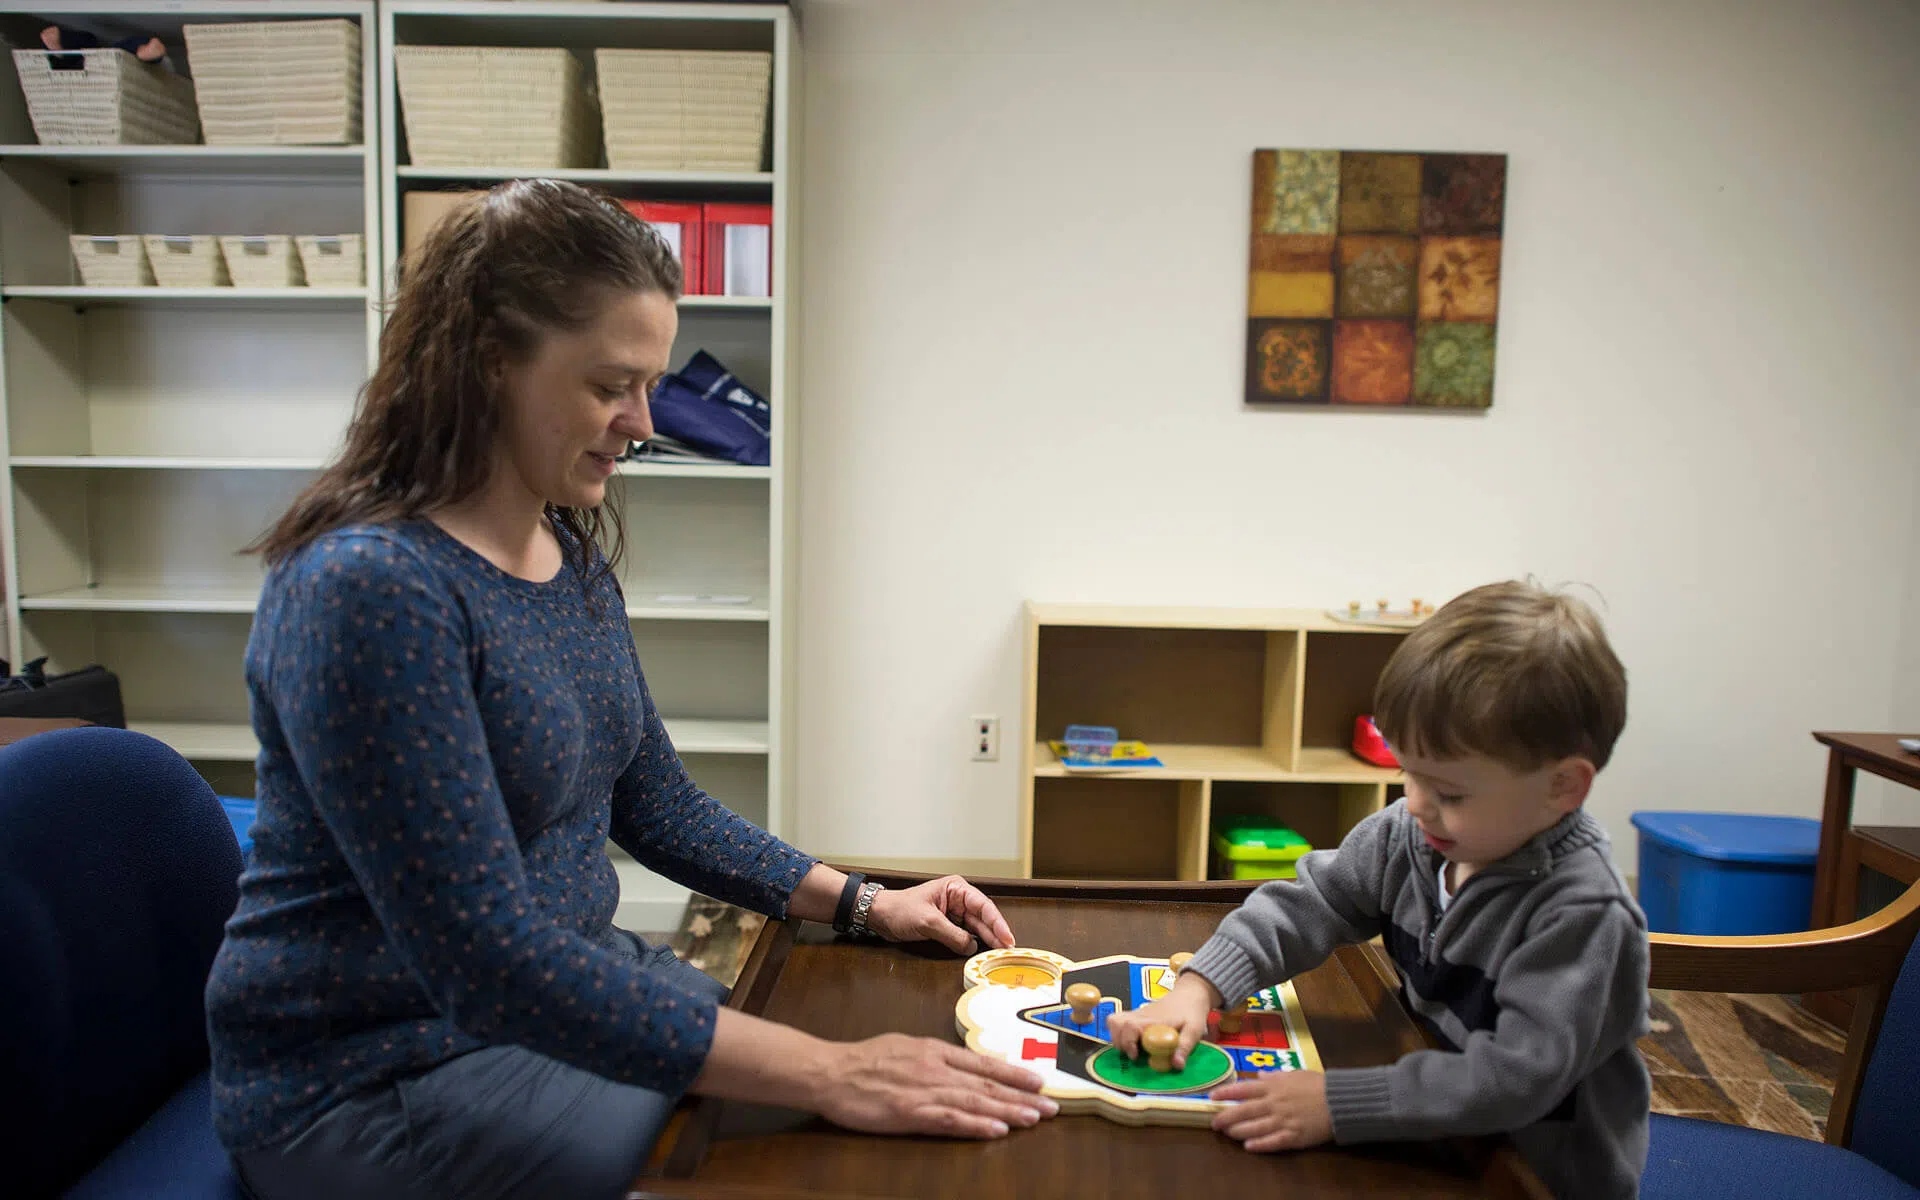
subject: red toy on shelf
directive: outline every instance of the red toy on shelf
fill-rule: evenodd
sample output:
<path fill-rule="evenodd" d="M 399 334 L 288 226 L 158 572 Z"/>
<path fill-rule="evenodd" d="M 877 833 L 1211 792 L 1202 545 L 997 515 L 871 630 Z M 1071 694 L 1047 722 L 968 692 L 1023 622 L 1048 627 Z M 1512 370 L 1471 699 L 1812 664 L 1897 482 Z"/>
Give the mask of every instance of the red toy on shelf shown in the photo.
<path fill-rule="evenodd" d="M 1357 756 L 1374 765 L 1389 768 L 1398 768 L 1400 764 L 1370 715 L 1361 715 L 1356 719 L 1352 750 Z"/>

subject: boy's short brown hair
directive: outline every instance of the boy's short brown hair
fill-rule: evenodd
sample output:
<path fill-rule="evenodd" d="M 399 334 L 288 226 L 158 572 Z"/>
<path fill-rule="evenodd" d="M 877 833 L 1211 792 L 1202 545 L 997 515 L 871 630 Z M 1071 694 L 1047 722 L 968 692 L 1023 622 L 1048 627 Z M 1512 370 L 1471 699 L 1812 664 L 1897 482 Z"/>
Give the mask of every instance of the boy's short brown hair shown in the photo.
<path fill-rule="evenodd" d="M 1381 674 L 1375 693 L 1374 718 L 1387 742 L 1420 756 L 1447 759 L 1478 753 L 1519 771 L 1531 771 L 1564 757 L 1581 756 L 1604 768 L 1626 721 L 1626 676 L 1593 609 L 1578 599 L 1524 582 L 1501 582 L 1477 587 L 1448 603 L 1406 637 Z"/>

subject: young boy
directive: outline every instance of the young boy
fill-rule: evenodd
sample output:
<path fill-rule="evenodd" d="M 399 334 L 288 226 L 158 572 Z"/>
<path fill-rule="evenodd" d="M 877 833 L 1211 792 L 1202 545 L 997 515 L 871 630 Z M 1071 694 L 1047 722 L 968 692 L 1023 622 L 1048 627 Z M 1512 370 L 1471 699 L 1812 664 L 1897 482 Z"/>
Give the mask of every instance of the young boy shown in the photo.
<path fill-rule="evenodd" d="M 1183 970 L 1169 996 L 1112 1020 L 1115 1043 L 1136 1055 L 1142 1028 L 1163 1023 L 1180 1032 L 1179 1063 L 1206 1031 L 1207 1012 L 1319 965 L 1339 945 L 1381 936 L 1402 980 L 1402 999 L 1443 1048 L 1411 1053 L 1389 1067 L 1270 1074 L 1217 1089 L 1213 1098 L 1239 1101 L 1213 1124 L 1254 1152 L 1304 1148 L 1332 1139 L 1341 1143 L 1507 1132 L 1557 1197 L 1635 1197 L 1647 1152 L 1650 1080 L 1634 1043 L 1648 1028 L 1646 921 L 1611 862 L 1606 834 L 1581 808 L 1626 721 L 1626 676 L 1592 610 L 1578 600 L 1514 582 L 1466 592 L 1408 635 L 1377 684 L 1375 718 L 1407 773 L 1406 798 L 1356 825 L 1337 851 L 1309 853 L 1299 863 L 1297 880 L 1266 883 L 1228 917 Z"/>

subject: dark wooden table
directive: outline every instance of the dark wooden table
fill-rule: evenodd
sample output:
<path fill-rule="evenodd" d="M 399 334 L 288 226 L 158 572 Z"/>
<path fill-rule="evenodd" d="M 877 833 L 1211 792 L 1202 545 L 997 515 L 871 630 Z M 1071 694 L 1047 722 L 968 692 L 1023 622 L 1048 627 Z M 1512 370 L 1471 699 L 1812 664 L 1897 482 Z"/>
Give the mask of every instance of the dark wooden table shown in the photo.
<path fill-rule="evenodd" d="M 72 718 L 38 718 L 0 717 L 0 746 L 5 746 L 37 734 L 61 729 L 87 726 L 90 722 Z"/>
<path fill-rule="evenodd" d="M 703 1099 L 683 1107 L 635 1189 L 657 1196 L 774 1197 L 1094 1196 L 1119 1198 L 1188 1195 L 1201 1186 L 1214 1195 L 1546 1196 L 1546 1191 L 1504 1139 L 1397 1144 L 1360 1149 L 1325 1147 L 1296 1154 L 1254 1155 L 1207 1129 L 1129 1128 L 1092 1115 L 1060 1116 L 992 1143 L 852 1134 L 793 1111 Z M 899 1031 L 957 1042 L 954 1024 L 964 958 L 943 950 L 848 942 L 816 924 L 770 922 L 753 949 L 730 1004 L 835 1041 Z M 1164 955 L 1197 948 L 1252 884 L 1087 884 L 979 880 L 1000 906 L 1021 945 L 1083 959 L 1118 953 Z M 1384 1064 L 1428 1045 L 1366 948 L 1350 947 L 1294 982 L 1323 1062 L 1328 1068 Z"/>
<path fill-rule="evenodd" d="M 1819 850 L 1816 865 L 1810 929 L 1822 929 L 1855 921 L 1858 874 L 1863 863 L 1901 879 L 1896 853 L 1903 839 L 1898 829 L 1853 830 L 1851 818 L 1857 772 L 1864 771 L 1920 790 L 1920 756 L 1908 753 L 1899 744 L 1895 734 L 1816 732 L 1813 737 L 1830 750 Z M 1808 1009 L 1844 1029 L 1851 1022 L 1853 1003 L 1851 992 L 1809 994 L 1803 999 Z M 1913 882 L 1910 874 L 1901 882 Z"/>

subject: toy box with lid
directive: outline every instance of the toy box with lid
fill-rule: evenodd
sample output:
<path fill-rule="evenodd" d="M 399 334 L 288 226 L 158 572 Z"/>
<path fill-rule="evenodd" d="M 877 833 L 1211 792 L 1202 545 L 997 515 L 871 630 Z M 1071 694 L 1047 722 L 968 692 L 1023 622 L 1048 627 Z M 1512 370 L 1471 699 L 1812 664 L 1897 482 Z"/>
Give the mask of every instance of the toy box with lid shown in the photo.
<path fill-rule="evenodd" d="M 1796 817 L 1704 812 L 1638 812 L 1631 819 L 1639 834 L 1638 898 L 1653 932 L 1722 936 L 1773 934 L 1805 930 L 1810 922 L 1814 868 L 1820 832 L 1819 821 Z"/>

